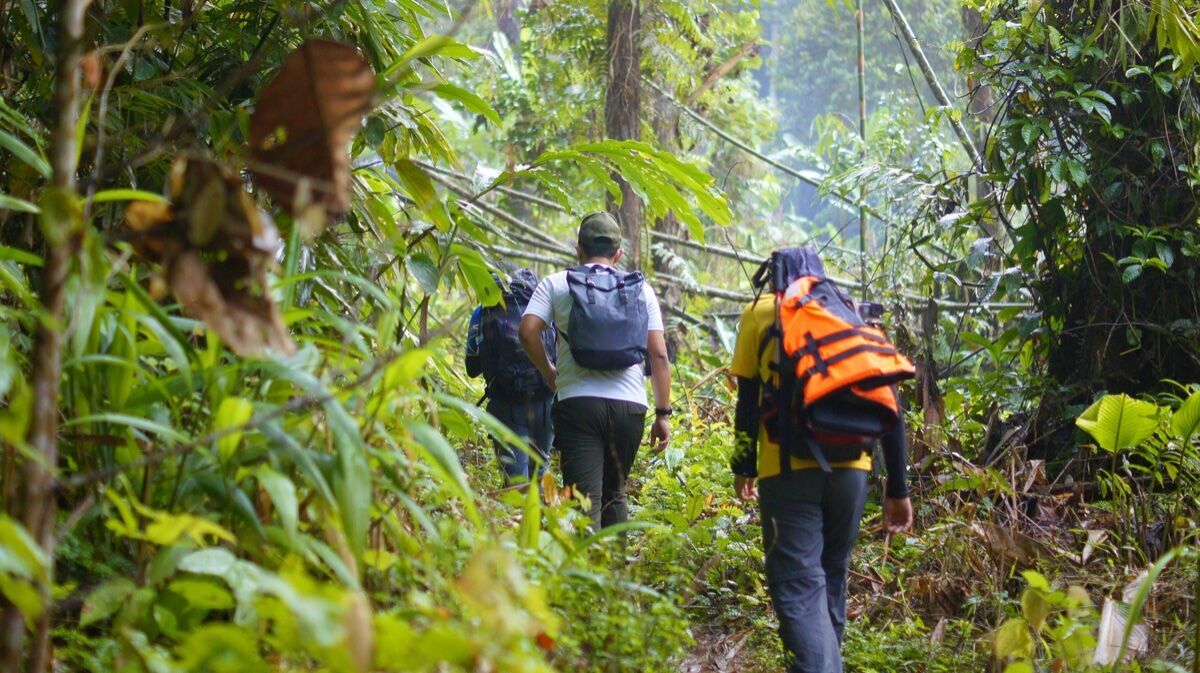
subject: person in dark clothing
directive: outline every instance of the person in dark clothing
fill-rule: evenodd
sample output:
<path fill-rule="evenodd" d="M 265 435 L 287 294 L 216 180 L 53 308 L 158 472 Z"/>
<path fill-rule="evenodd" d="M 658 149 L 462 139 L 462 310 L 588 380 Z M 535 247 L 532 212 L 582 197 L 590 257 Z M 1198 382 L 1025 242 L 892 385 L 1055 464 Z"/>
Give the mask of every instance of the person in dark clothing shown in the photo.
<path fill-rule="evenodd" d="M 738 396 L 735 417 L 735 449 L 731 466 L 738 498 L 759 501 L 768 589 L 778 620 L 781 640 L 793 658 L 790 673 L 842 673 L 841 646 L 844 635 L 847 573 L 867 495 L 867 478 L 871 468 L 871 451 L 865 450 L 856 459 L 830 463 L 831 471 L 823 471 L 813 459 L 791 456 L 791 471 L 782 471 L 779 445 L 769 436 L 760 413 L 763 389 L 778 382 L 778 361 L 773 342 L 765 349 L 763 336 L 776 320 L 775 298 L 767 294 L 749 305 L 742 314 L 731 371 L 738 383 Z M 901 533 L 912 525 L 912 510 L 907 488 L 905 428 L 902 421 L 881 439 L 887 477 L 883 509 L 884 527 L 890 533 Z"/>
<path fill-rule="evenodd" d="M 497 439 L 495 443 L 496 452 L 505 485 L 515 485 L 539 479 L 546 469 L 553 440 L 551 412 L 552 393 L 523 351 L 516 335 L 520 314 L 527 300 L 522 301 L 519 292 L 509 291 L 506 295 L 506 301 L 517 305 L 512 306 L 511 329 L 505 323 L 509 306 L 477 307 L 471 316 L 466 346 L 465 363 L 468 375 L 472 377 L 484 376 L 486 383 L 487 411 L 525 441 L 532 453 Z M 546 331 L 552 344 L 553 328 Z M 489 317 L 485 311 L 493 311 Z"/>

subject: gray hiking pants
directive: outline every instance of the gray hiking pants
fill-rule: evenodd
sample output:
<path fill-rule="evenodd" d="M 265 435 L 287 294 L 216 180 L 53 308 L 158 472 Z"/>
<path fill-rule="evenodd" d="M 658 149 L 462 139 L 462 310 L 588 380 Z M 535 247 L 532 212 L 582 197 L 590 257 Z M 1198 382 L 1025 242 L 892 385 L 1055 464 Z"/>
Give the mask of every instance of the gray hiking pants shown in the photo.
<path fill-rule="evenodd" d="M 793 658 L 789 671 L 793 673 L 843 673 L 840 651 L 845 622 L 846 582 L 850 557 L 855 543 L 865 502 L 867 472 L 855 469 L 834 469 L 830 474 L 817 469 L 805 469 L 763 479 L 759 488 L 768 588 L 779 623 L 780 637 Z"/>

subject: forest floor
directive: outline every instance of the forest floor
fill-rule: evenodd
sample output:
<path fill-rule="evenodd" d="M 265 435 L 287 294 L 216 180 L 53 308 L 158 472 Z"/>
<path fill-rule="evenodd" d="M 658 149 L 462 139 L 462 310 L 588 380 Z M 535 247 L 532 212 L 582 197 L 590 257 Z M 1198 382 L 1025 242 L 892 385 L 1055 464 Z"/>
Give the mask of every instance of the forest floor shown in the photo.
<path fill-rule="evenodd" d="M 728 633 L 719 625 L 704 624 L 694 629 L 695 645 L 692 650 L 680 664 L 678 673 L 723 673 L 744 672 L 752 670 L 756 665 L 750 656 L 747 648 L 753 634 L 749 628 L 733 633 Z"/>
<path fill-rule="evenodd" d="M 1076 616 L 1056 616 L 1096 633 L 1101 609 L 1107 601 L 1118 601 L 1156 556 L 1154 552 L 1138 554 L 1130 547 L 1130 524 L 1114 517 L 1107 502 L 1086 502 L 1080 484 L 1069 488 L 1046 482 L 1044 464 L 1012 456 L 999 469 L 985 469 L 955 462 L 913 476 L 916 528 L 906 536 L 883 536 L 878 503 L 869 502 L 851 568 L 844 658 L 847 669 L 862 673 L 954 673 L 987 668 L 997 627 L 1021 613 L 1025 593 L 1035 581 L 1060 592 L 1072 586 L 1085 590 L 1094 607 Z M 779 670 L 783 660 L 762 575 L 760 533 L 754 506 L 735 500 L 725 463 L 727 425 L 711 416 L 679 428 L 668 451 L 658 456 L 639 456 L 630 495 L 631 518 L 660 527 L 661 535 L 635 544 L 630 565 L 617 574 L 672 597 L 687 619 L 671 624 L 672 638 L 678 647 L 665 668 L 644 669 L 682 673 L 766 672 Z M 1193 567 L 1171 566 L 1156 585 L 1147 620 L 1152 637 L 1145 656 L 1172 662 L 1189 661 L 1194 613 Z M 474 481 L 496 480 L 491 450 L 473 450 L 467 458 Z M 1177 542 L 1163 530 L 1158 552 Z"/>

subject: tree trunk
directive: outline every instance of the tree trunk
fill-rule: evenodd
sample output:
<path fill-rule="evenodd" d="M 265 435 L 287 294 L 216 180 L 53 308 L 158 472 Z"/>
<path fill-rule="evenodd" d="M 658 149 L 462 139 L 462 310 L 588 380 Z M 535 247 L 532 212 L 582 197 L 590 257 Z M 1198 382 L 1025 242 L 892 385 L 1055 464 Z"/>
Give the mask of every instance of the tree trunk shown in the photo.
<path fill-rule="evenodd" d="M 637 0 L 610 0 L 608 19 L 609 78 L 605 106 L 606 137 L 616 140 L 640 140 L 641 87 L 640 82 L 640 8 Z M 621 199 L 619 205 L 610 195 L 607 207 L 621 225 L 625 238 L 624 244 L 629 268 L 642 269 L 642 255 L 641 242 L 643 211 L 642 203 L 629 184 L 619 174 L 616 178 L 621 189 Z"/>
<path fill-rule="evenodd" d="M 36 335 L 32 374 L 33 402 L 27 442 L 35 458 L 22 463 L 18 498 L 8 506 L 44 551 L 48 560 L 48 582 L 38 587 L 44 608 L 29 648 L 26 671 L 42 673 L 50 668 L 51 589 L 54 573 L 56 503 L 55 498 L 55 475 L 58 456 L 57 426 L 64 310 L 68 277 L 79 245 L 80 222 L 76 213 L 76 125 L 79 113 L 79 69 L 86 8 L 91 0 L 68 0 L 61 11 L 55 91 L 55 114 L 51 148 L 52 184 L 42 199 L 42 223 L 47 249 L 41 292 L 42 313 Z M 20 612 L 10 605 L 5 607 L 0 632 L 4 640 L 0 656 L 0 670 L 17 671 L 23 654 L 24 629 Z"/>

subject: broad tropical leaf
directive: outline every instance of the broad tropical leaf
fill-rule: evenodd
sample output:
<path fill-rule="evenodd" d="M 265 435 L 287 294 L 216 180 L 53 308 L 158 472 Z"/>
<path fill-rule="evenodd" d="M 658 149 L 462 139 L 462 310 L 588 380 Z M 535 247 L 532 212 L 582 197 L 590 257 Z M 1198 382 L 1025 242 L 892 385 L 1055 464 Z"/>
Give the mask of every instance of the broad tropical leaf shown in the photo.
<path fill-rule="evenodd" d="M 1200 391 L 1187 398 L 1173 415 L 1171 421 L 1171 428 L 1174 435 L 1186 444 L 1200 429 Z"/>
<path fill-rule="evenodd" d="M 1092 436 L 1100 447 L 1110 452 L 1115 452 L 1135 446 L 1152 435 L 1159 426 L 1160 409 L 1154 404 L 1134 399 L 1124 394 L 1118 395 L 1106 395 L 1091 405 L 1076 421 L 1076 425 Z"/>

